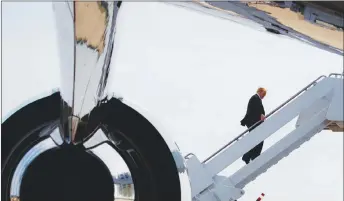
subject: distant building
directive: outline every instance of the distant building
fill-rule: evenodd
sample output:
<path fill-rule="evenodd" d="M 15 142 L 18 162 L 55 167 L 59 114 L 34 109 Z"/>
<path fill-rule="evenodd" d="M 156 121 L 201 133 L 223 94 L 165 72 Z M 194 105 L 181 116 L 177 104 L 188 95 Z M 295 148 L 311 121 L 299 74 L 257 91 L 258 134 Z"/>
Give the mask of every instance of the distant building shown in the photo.
<path fill-rule="evenodd" d="M 115 187 L 115 198 L 120 199 L 130 200 L 134 200 L 135 196 L 134 187 L 133 181 L 131 176 L 130 173 L 126 172 L 127 173 L 122 173 L 115 176 L 113 176 L 113 179 Z"/>
<path fill-rule="evenodd" d="M 113 177 L 114 184 L 124 185 L 125 184 L 133 184 L 133 181 L 131 175 L 128 173 L 121 173 L 121 174 L 114 176 Z"/>

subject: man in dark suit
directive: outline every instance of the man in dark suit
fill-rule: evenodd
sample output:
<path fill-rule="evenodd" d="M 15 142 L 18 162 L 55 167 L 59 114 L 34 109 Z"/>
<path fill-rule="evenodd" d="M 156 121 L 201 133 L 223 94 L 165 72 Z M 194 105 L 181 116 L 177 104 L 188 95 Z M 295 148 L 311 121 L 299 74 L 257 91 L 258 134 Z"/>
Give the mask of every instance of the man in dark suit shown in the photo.
<path fill-rule="evenodd" d="M 241 125 L 251 129 L 248 130 L 251 131 L 258 126 L 264 121 L 265 117 L 265 113 L 264 108 L 262 103 L 262 99 L 264 98 L 266 94 L 266 90 L 263 88 L 258 88 L 257 93 L 251 97 L 248 103 L 247 110 L 245 117 L 241 120 Z M 242 160 L 247 164 L 252 160 L 259 156 L 262 150 L 264 141 L 263 141 L 257 145 L 249 151 L 243 155 Z M 254 125 L 254 127 L 250 128 L 250 127 Z"/>

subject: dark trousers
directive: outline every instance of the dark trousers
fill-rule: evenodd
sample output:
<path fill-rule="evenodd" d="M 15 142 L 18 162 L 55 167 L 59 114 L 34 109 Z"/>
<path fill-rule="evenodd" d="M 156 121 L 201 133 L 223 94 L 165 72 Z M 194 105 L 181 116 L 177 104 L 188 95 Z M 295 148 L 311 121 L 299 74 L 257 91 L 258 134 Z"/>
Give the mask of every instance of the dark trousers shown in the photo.
<path fill-rule="evenodd" d="M 248 161 L 253 160 L 258 157 L 261 153 L 263 147 L 264 141 L 261 142 L 246 153 L 243 155 L 242 160 L 244 161 Z M 258 123 L 258 124 L 249 130 L 250 132 L 255 128 L 261 124 L 262 123 Z M 248 127 L 251 127 L 251 125 L 248 125 Z"/>
<path fill-rule="evenodd" d="M 242 159 L 245 161 L 253 160 L 260 155 L 262 150 L 264 141 L 263 141 L 257 145 L 253 148 L 243 155 Z"/>

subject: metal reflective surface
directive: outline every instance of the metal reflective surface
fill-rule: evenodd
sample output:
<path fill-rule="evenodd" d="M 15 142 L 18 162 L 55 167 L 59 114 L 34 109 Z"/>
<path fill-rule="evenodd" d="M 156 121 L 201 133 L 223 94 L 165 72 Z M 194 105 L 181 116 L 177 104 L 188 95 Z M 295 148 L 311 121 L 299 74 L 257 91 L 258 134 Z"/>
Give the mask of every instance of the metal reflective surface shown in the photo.
<path fill-rule="evenodd" d="M 83 143 L 83 146 L 87 149 L 91 149 L 104 143 L 109 142 L 110 142 L 108 138 L 105 134 L 101 129 L 98 129 L 92 136 Z"/>
<path fill-rule="evenodd" d="M 42 141 L 29 150 L 20 161 L 14 172 L 14 174 L 11 182 L 10 195 L 12 200 L 19 200 L 20 196 L 20 189 L 22 181 L 23 176 L 27 168 L 35 158 L 36 158 L 41 154 L 46 151 L 58 147 L 55 143 L 52 138 L 46 138 L 46 139 Z M 57 133 L 59 132 L 57 127 L 52 133 L 52 134 Z"/>
<path fill-rule="evenodd" d="M 57 30 L 61 76 L 61 98 L 62 96 L 61 119 L 62 135 L 65 143 L 78 143 L 90 134 L 88 133 L 83 133 L 83 129 L 77 129 L 87 124 L 87 116 L 93 108 L 99 105 L 101 100 L 106 97 L 106 90 L 108 74 L 110 70 L 110 64 L 114 38 L 116 19 L 118 11 L 118 2 L 64 2 L 62 3 L 54 3 L 54 10 Z M 81 117 L 86 117 L 86 120 L 81 121 Z M 78 139 L 76 135 L 82 135 Z"/>
<path fill-rule="evenodd" d="M 124 160 L 114 151 L 114 152 L 110 150 L 108 154 L 112 157 L 115 162 L 116 160 L 116 167 L 110 164 L 106 164 L 107 166 L 111 171 L 112 176 L 113 180 L 114 190 L 114 201 L 120 201 L 125 200 L 132 201 L 135 199 L 135 195 L 134 184 L 130 171 Z M 94 148 L 90 150 L 91 152 L 104 161 L 106 160 L 102 154 Z M 104 149 L 109 148 L 107 144 L 103 144 L 98 147 L 99 148 Z"/>
<path fill-rule="evenodd" d="M 111 59 L 114 42 L 115 29 L 117 16 L 121 2 L 64 2 L 62 3 L 53 3 L 57 31 L 58 41 L 61 76 L 61 98 L 60 133 L 63 140 L 64 144 L 82 144 L 85 148 L 101 158 L 93 149 L 104 145 L 105 147 L 108 143 L 117 144 L 114 141 L 109 139 L 109 134 L 103 131 L 96 126 L 92 127 L 88 125 L 99 125 L 100 122 L 94 123 L 93 119 L 91 124 L 90 121 L 95 115 L 90 115 L 91 111 L 96 111 L 103 103 L 107 98 L 107 91 L 108 77 L 111 66 Z M 174 159 L 176 163 L 180 178 L 181 184 L 181 190 L 185 192 L 185 186 L 190 187 L 188 178 L 186 174 L 184 161 L 180 152 L 173 143 L 166 139 L 166 132 L 161 132 L 172 153 Z M 135 197 L 133 182 L 129 183 L 114 183 L 116 195 L 114 200 L 120 200 L 124 199 L 133 200 Z M 114 175 L 120 176 L 122 174 L 115 172 Z"/>
<path fill-rule="evenodd" d="M 128 200 L 134 200 L 135 198 L 134 183 L 132 179 L 131 174 L 128 167 L 125 162 L 118 153 L 109 146 L 102 142 L 110 142 L 110 141 L 101 129 L 98 129 L 93 136 L 90 137 L 84 144 L 85 148 L 102 160 L 106 162 L 106 158 L 101 153 L 101 151 L 96 151 L 97 147 L 102 147 L 102 150 L 106 145 L 105 149 L 108 148 L 107 153 L 107 158 L 110 154 L 112 160 L 115 161 L 116 166 L 109 164 L 104 163 L 111 172 L 113 179 L 113 183 L 115 191 L 114 198 L 115 201 Z M 52 130 L 46 130 L 45 132 L 50 136 L 31 148 L 23 157 L 20 161 L 14 172 L 11 182 L 10 194 L 11 200 L 20 200 L 21 196 L 20 191 L 23 177 L 29 165 L 40 155 L 45 152 L 54 148 L 58 148 L 60 144 L 59 133 L 60 133 L 59 128 L 55 128 Z"/>

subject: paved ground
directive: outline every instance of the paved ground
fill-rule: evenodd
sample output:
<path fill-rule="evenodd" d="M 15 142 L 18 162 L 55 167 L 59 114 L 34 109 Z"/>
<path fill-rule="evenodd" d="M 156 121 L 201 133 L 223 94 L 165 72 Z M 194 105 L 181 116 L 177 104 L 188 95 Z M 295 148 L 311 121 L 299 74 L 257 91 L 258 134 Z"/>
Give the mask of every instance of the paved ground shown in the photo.
<path fill-rule="evenodd" d="M 101 11 L 99 8 L 98 2 L 78 2 L 75 7 L 77 16 L 75 17 L 77 26 L 76 32 L 76 36 L 78 40 L 86 40 L 89 45 L 96 49 L 100 52 L 102 52 L 105 46 L 104 41 L 104 36 L 106 28 L 106 13 Z"/>
<path fill-rule="evenodd" d="M 333 45 L 317 40 L 309 36 L 309 35 L 315 31 L 309 30 L 307 34 L 301 33 L 296 30 L 281 23 L 275 18 L 271 16 L 267 13 L 252 6 L 248 6 L 243 3 L 234 1 L 228 2 L 223 1 L 213 2 L 201 2 L 197 0 L 194 0 L 194 2 L 174 2 L 168 4 L 172 4 L 205 13 L 218 17 L 227 19 L 233 21 L 237 22 L 243 25 L 247 25 L 254 28 L 258 26 L 262 27 L 272 28 L 278 30 L 283 34 L 306 43 L 317 47 L 333 53 L 341 55 L 343 54 L 343 50 L 335 47 L 342 47 L 339 45 L 343 44 L 340 40 Z M 319 32 L 318 35 L 322 35 Z"/>
<path fill-rule="evenodd" d="M 343 31 L 341 31 L 320 26 L 309 22 L 305 20 L 303 15 L 298 13 L 294 12 L 287 8 L 281 8 L 272 6 L 265 4 L 253 4 L 252 2 L 249 6 L 265 12 L 270 13 L 268 15 L 274 18 L 279 22 L 284 25 L 293 29 L 296 31 L 308 36 L 316 40 L 324 43 L 339 49 L 343 50 Z"/>

